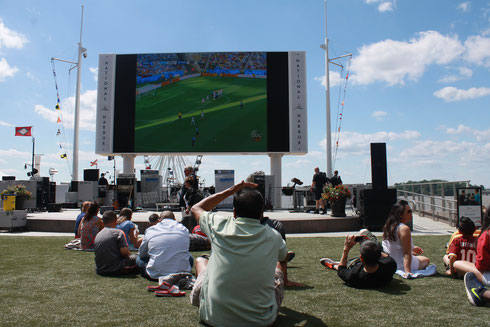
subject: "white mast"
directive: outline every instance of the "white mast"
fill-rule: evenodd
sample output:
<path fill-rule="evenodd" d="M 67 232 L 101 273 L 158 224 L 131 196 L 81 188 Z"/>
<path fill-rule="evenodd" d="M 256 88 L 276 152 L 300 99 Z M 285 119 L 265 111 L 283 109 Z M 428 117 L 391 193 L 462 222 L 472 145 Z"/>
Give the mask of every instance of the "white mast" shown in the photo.
<path fill-rule="evenodd" d="M 83 17 L 84 6 L 82 5 L 81 23 L 80 36 L 80 41 L 78 44 L 78 61 L 76 62 L 55 58 L 50 59 L 68 63 L 75 65 L 74 67 L 70 68 L 70 72 L 73 68 L 77 67 L 77 77 L 76 94 L 75 103 L 74 126 L 73 156 L 72 181 L 78 181 L 78 177 L 79 145 L 79 130 L 80 108 L 80 94 L 81 78 L 81 74 L 82 54 L 85 59 L 87 56 L 86 51 L 88 50 L 82 46 Z"/>
<path fill-rule="evenodd" d="M 75 106 L 74 129 L 73 155 L 73 170 L 72 181 L 78 181 L 78 176 L 79 146 L 79 130 L 80 108 L 80 96 L 81 74 L 82 54 L 85 55 L 86 49 L 82 47 L 83 16 L 83 12 L 84 6 L 82 5 L 81 23 L 80 36 L 80 41 L 78 44 L 78 50 L 77 73 L 77 78 L 76 93 Z"/>
<path fill-rule="evenodd" d="M 331 134 L 331 122 L 330 99 L 330 89 L 329 70 L 328 47 L 327 21 L 327 0 L 325 0 L 325 42 L 324 46 L 325 54 L 325 64 L 326 86 L 326 157 L 327 155 L 326 162 L 327 166 L 326 173 L 329 178 L 332 176 L 332 150 L 331 145 L 332 147 Z"/>

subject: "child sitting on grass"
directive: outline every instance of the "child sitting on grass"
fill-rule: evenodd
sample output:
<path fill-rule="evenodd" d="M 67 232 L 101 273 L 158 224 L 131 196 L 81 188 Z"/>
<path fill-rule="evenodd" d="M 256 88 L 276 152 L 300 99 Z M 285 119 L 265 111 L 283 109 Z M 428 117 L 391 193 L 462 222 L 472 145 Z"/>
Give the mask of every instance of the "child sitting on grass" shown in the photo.
<path fill-rule="evenodd" d="M 470 262 L 474 264 L 476 257 L 476 249 L 478 236 L 480 235 L 480 231 L 476 229 L 474 222 L 469 217 L 461 217 L 459 224 L 458 231 L 452 235 L 447 248 L 446 255 L 444 255 L 443 259 L 446 266 L 446 274 L 455 277 L 463 277 L 466 271 L 456 268 L 459 264 L 454 265 L 455 262 L 461 260 Z"/>

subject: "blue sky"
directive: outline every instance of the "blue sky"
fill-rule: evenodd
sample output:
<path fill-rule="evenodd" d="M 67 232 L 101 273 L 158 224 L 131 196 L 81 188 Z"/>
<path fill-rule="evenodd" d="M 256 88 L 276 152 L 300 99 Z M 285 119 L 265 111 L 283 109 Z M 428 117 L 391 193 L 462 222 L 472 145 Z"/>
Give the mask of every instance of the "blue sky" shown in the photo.
<path fill-rule="evenodd" d="M 57 124 L 56 95 L 50 58 L 55 57 L 75 61 L 80 29 L 81 4 L 85 5 L 83 44 L 89 53 L 82 66 L 80 153 L 80 180 L 85 168 L 90 168 L 90 161 L 97 159 L 101 170 L 112 172 L 112 161 L 94 154 L 95 134 L 96 74 L 99 53 L 125 53 L 235 51 L 307 51 L 307 64 L 309 153 L 304 156 L 283 156 L 282 184 L 295 177 L 309 183 L 315 166 L 326 169 L 325 141 L 326 131 L 324 73 L 324 52 L 320 47 L 325 37 L 324 0 L 227 1 L 223 0 L 149 1 L 0 1 L 0 131 L 3 141 L 0 145 L 0 175 L 15 175 L 19 179 L 27 178 L 24 164 L 31 161 L 32 142 L 29 137 L 14 137 L 14 126 L 34 126 L 33 133 L 36 138 L 36 153 L 42 154 L 41 175 L 48 176 L 48 168 L 56 168 L 59 172 L 53 179 L 58 182 L 71 180 L 71 163 L 60 158 L 59 141 L 68 151 L 73 141 L 71 119 L 76 81 L 76 69 L 69 75 L 69 64 L 56 63 L 57 80 L 61 98 L 62 124 Z M 369 183 L 371 179 L 369 142 L 387 142 L 388 183 L 425 179 L 467 180 L 490 187 L 488 168 L 490 153 L 489 101 L 490 97 L 490 1 L 404 0 L 328 0 L 328 33 L 331 57 L 352 52 L 352 62 L 342 61 L 349 73 L 338 148 L 334 168 L 339 170 L 345 183 Z M 205 156 L 199 172 L 208 185 L 214 184 L 214 169 L 235 169 L 237 181 L 255 170 L 270 171 L 269 157 L 265 156 Z M 344 89 L 339 68 L 331 65 L 332 132 L 336 130 L 339 96 Z M 143 156 L 135 160 L 136 170 L 144 169 Z M 117 168 L 122 169 L 122 160 L 118 159 Z M 62 131 L 61 137 L 56 135 L 58 128 Z"/>

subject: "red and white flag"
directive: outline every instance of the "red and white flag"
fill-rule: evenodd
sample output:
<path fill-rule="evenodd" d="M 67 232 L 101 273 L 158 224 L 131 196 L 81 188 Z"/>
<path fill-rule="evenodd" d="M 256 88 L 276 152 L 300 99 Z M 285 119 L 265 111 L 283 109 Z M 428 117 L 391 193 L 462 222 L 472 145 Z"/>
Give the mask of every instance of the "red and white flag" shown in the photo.
<path fill-rule="evenodd" d="M 97 158 L 96 160 L 91 162 L 91 164 L 90 162 L 91 166 L 97 166 L 98 165 L 97 161 L 99 160 Z"/>
<path fill-rule="evenodd" d="M 15 136 L 32 136 L 31 132 L 32 126 L 28 126 L 24 127 L 15 127 Z"/>

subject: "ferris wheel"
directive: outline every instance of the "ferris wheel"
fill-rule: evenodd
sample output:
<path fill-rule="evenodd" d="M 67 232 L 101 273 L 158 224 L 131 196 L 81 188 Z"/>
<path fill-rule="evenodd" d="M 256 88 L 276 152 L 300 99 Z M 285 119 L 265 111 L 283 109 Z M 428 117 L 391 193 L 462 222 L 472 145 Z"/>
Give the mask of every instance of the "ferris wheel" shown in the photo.
<path fill-rule="evenodd" d="M 158 170 L 162 178 L 163 185 L 170 185 L 183 184 L 185 177 L 184 172 L 184 168 L 191 165 L 189 159 L 183 156 L 171 155 L 165 155 L 161 156 L 145 156 L 144 158 L 145 166 Z"/>

